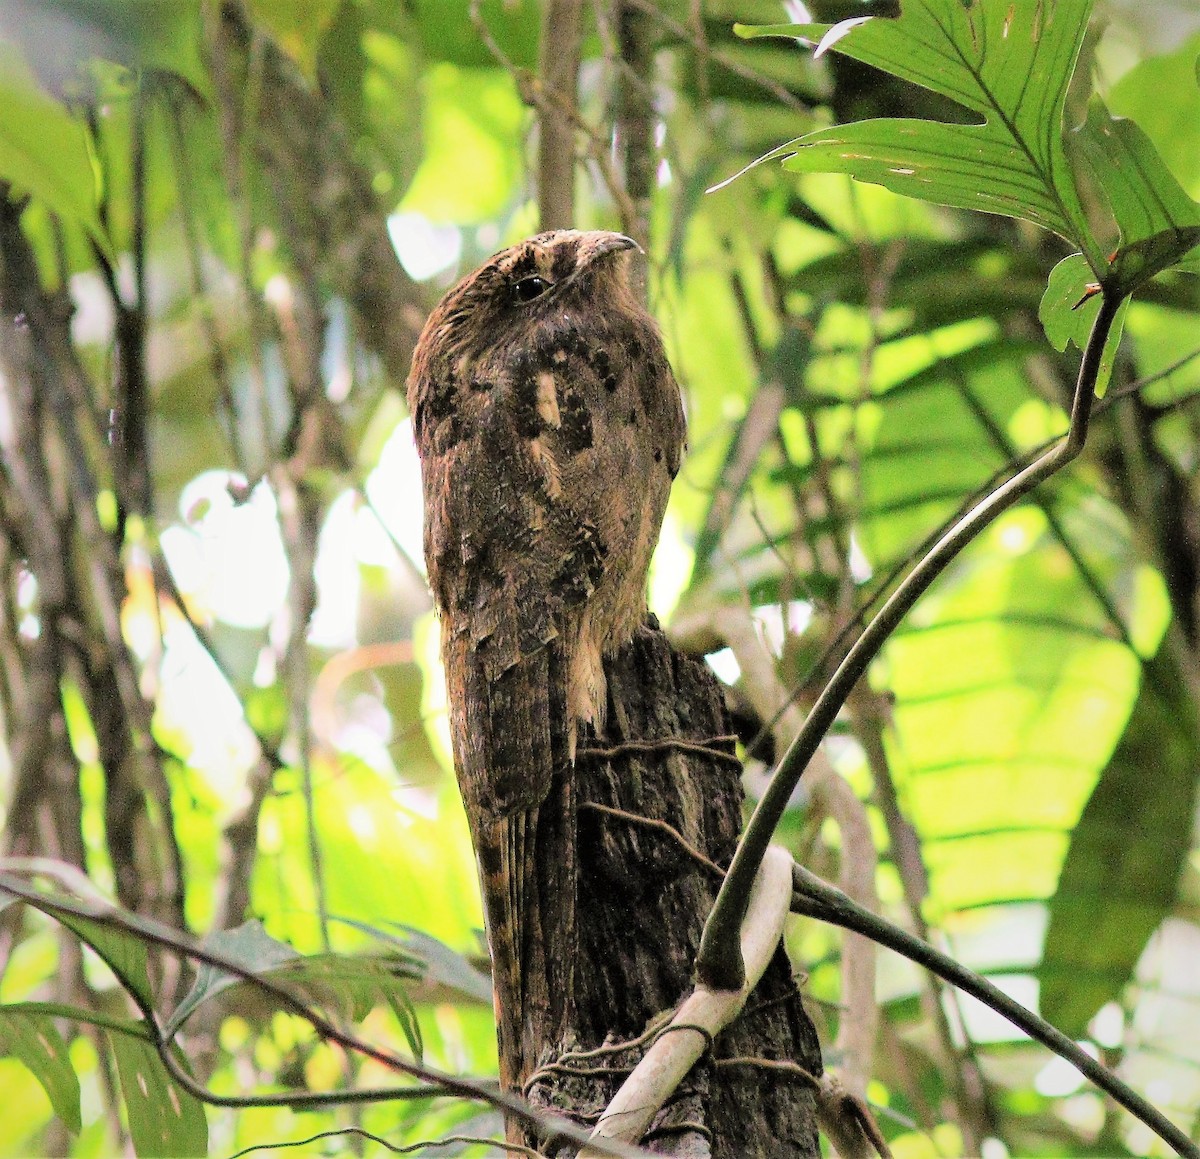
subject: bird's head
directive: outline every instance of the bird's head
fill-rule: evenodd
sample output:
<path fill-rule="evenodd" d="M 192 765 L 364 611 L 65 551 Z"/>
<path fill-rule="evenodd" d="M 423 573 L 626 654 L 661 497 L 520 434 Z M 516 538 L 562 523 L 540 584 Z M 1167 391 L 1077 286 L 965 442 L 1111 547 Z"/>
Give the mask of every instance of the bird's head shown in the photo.
<path fill-rule="evenodd" d="M 448 292 L 428 319 L 417 350 L 435 351 L 453 361 L 464 356 L 470 361 L 504 344 L 509 336 L 528 338 L 529 330 L 572 308 L 602 302 L 607 306 L 638 309 L 628 282 L 628 254 L 641 248 L 629 237 L 615 232 L 562 230 L 540 234 L 500 252 Z"/>

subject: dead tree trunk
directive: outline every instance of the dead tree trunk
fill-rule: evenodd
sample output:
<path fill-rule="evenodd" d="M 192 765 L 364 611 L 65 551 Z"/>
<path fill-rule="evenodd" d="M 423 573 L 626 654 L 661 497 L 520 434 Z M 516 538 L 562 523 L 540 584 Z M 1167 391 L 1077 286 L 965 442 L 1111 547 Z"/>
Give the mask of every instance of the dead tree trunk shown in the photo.
<path fill-rule="evenodd" d="M 650 1041 L 644 1032 L 691 991 L 693 956 L 719 881 L 711 867 L 703 864 L 671 831 L 708 859 L 724 865 L 732 854 L 741 825 L 742 790 L 720 689 L 704 663 L 674 650 L 653 622 L 606 664 L 610 698 L 607 731 L 583 744 L 574 768 L 561 771 L 539 812 L 536 840 L 537 887 L 527 902 L 535 911 L 519 915 L 524 937 L 523 963 L 544 965 L 521 980 L 522 1033 L 508 1045 L 522 1057 L 502 1059 L 501 1073 L 516 1076 L 533 1104 L 588 1124 L 593 1123 Z M 738 1021 L 718 1038 L 656 1120 L 644 1144 L 662 1154 L 723 1157 L 814 1157 L 819 1155 L 812 1090 L 800 1072 L 757 1065 L 754 1060 L 791 1060 L 813 1076 L 822 1072 L 818 1043 L 781 948 Z"/>

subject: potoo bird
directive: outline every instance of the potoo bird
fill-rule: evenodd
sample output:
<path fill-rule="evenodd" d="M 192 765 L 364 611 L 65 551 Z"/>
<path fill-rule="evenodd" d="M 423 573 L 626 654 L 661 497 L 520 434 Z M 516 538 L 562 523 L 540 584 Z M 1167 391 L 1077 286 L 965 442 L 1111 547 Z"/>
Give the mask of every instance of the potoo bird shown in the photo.
<path fill-rule="evenodd" d="M 655 322 L 641 306 L 627 282 L 632 239 L 610 232 L 546 232 L 498 254 L 448 292 L 428 319 L 414 355 L 407 391 L 423 473 L 426 562 L 440 615 L 455 765 L 480 863 L 499 1009 L 518 1011 L 523 954 L 521 924 L 532 868 L 529 838 L 555 775 L 569 776 L 581 735 L 602 728 L 608 700 L 602 658 L 627 642 L 646 617 L 645 579 L 686 434 L 681 401 Z M 514 1082 L 511 1058 L 521 1028 L 500 1018 L 501 1078 Z"/>

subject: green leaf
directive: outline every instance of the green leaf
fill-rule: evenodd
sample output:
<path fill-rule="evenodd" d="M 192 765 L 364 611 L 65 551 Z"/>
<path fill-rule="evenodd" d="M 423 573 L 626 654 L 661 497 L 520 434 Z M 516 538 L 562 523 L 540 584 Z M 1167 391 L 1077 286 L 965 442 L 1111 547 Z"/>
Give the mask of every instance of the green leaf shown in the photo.
<path fill-rule="evenodd" d="M 208 1148 L 207 1123 L 203 1105 L 171 1079 L 155 1049 L 150 1043 L 123 1035 L 110 1035 L 109 1039 L 116 1062 L 135 1151 L 139 1159 L 206 1155 Z M 182 1056 L 177 1053 L 177 1057 L 183 1066 Z"/>
<path fill-rule="evenodd" d="M 1082 1035 L 1089 1020 L 1103 1004 L 1117 997 L 1130 978 L 1148 939 L 1171 911 L 1188 852 L 1200 760 L 1200 726 L 1190 694 L 1169 657 L 1161 652 L 1144 666 L 1143 686 L 1126 730 L 1080 818 L 1052 901 L 1041 969 L 1041 1012 L 1070 1037 Z"/>
<path fill-rule="evenodd" d="M 259 920 L 253 918 L 232 930 L 221 931 L 204 939 L 203 948 L 255 973 L 264 973 L 300 957 L 295 949 L 269 936 Z M 202 961 L 193 985 L 173 1013 L 166 1027 L 166 1035 L 173 1035 L 201 1004 L 227 988 L 243 981 L 238 976 Z"/>
<path fill-rule="evenodd" d="M 149 1041 L 146 1026 L 143 1021 L 116 1017 L 99 1012 L 84 1009 L 63 1003 L 47 1002 L 28 1002 L 20 1004 L 21 1009 L 59 1019 L 69 1019 L 89 1025 Z"/>
<path fill-rule="evenodd" d="M 1057 350 L 1064 351 L 1071 342 L 1080 349 L 1084 349 L 1098 313 L 1102 298 L 1100 285 L 1083 255 L 1077 253 L 1061 260 L 1051 272 L 1039 309 L 1039 317 L 1048 339 Z M 1097 372 L 1095 390 L 1097 396 L 1103 396 L 1110 378 L 1123 331 L 1129 301 L 1126 296 L 1118 311 L 1108 335 Z M 1120 292 L 1112 288 L 1109 293 Z"/>
<path fill-rule="evenodd" d="M 154 1007 L 154 996 L 149 980 L 146 943 L 133 927 L 128 929 L 78 915 L 56 906 L 52 898 L 45 898 L 33 904 L 71 930 L 107 964 L 119 981 L 136 999 L 140 1007 L 149 1009 Z M 132 914 L 121 914 L 121 921 L 135 926 L 137 919 Z"/>
<path fill-rule="evenodd" d="M 784 166 L 792 171 L 840 172 L 922 200 L 1025 219 L 1062 235 L 1087 253 L 1095 268 L 1103 268 L 1103 258 L 1089 234 L 1064 147 L 1061 130 L 1064 102 L 1091 11 L 1091 0 L 1069 3 L 1019 0 L 1006 4 L 961 0 L 906 0 L 899 18 L 855 18 L 834 26 L 806 24 L 737 29 L 744 36 L 769 35 L 819 39 L 818 53 L 831 49 L 947 97 L 984 118 L 981 124 L 951 124 L 915 119 L 876 119 L 831 127 L 797 138 L 770 155 L 788 155 Z"/>
<path fill-rule="evenodd" d="M 19 1005 L 0 1005 L 0 1052 L 15 1057 L 27 1066 L 42 1086 L 56 1114 L 73 1134 L 81 1131 L 80 1090 L 78 1078 L 71 1063 L 66 1045 L 49 1015 L 41 1011 Z"/>
<path fill-rule="evenodd" d="M 85 129 L 62 105 L 40 89 L 29 67 L 12 45 L 0 41 L 0 181 L 11 183 L 17 192 L 38 197 L 55 214 L 86 229 L 107 253 L 112 249 L 97 212 L 95 179 Z"/>
<path fill-rule="evenodd" d="M 1125 295 L 1162 270 L 1176 263 L 1200 242 L 1200 206 L 1180 186 L 1147 136 L 1132 120 L 1112 117 L 1098 96 L 1091 101 L 1086 122 L 1075 132 L 1080 148 L 1113 213 L 1121 233 L 1121 247 L 1109 263 L 1114 292 Z"/>

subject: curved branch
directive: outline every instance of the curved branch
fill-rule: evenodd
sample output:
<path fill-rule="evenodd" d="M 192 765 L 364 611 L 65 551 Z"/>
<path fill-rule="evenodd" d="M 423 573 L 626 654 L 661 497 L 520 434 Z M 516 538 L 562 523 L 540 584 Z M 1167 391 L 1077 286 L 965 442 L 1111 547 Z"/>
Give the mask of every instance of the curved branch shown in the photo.
<path fill-rule="evenodd" d="M 714 988 L 738 989 L 745 974 L 737 939 L 752 882 L 774 832 L 803 773 L 855 685 L 914 604 L 957 555 L 1002 513 L 1079 455 L 1085 444 L 1096 378 L 1103 350 L 1122 300 L 1105 291 L 1084 355 L 1076 385 L 1067 435 L 1051 449 L 983 499 L 932 547 L 885 603 L 849 651 L 815 703 L 800 733 L 780 762 L 773 779 L 748 824 L 704 930 L 696 962 L 698 978 Z"/>

